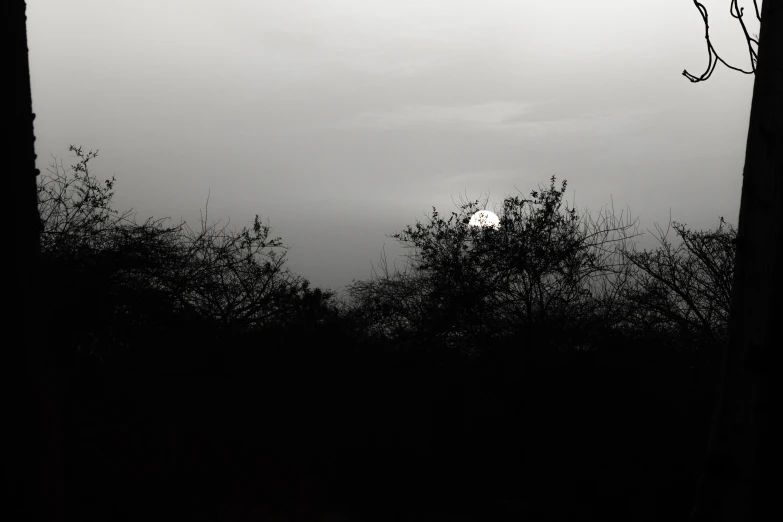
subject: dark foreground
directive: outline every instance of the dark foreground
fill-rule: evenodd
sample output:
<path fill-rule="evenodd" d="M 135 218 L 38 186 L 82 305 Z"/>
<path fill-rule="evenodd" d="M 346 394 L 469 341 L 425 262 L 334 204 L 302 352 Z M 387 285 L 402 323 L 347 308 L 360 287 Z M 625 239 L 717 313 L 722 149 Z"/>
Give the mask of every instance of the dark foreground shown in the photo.
<path fill-rule="evenodd" d="M 74 520 L 484 520 L 577 521 L 582 520 L 685 521 L 702 461 L 713 394 L 714 365 L 705 356 L 634 347 L 540 358 L 501 355 L 468 364 L 437 365 L 379 358 L 333 364 L 275 363 L 254 371 L 222 365 L 194 376 L 147 371 L 110 372 L 82 369 L 69 376 L 62 397 L 68 404 L 66 498 Z"/>

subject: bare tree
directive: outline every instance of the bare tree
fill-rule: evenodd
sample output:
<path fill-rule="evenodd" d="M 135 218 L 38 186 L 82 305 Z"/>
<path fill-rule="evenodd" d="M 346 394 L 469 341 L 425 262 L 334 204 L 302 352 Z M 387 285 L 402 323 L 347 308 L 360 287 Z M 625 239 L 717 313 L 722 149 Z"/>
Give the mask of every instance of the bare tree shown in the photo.
<path fill-rule="evenodd" d="M 737 235 L 737 248 L 727 342 L 723 351 L 718 399 L 709 438 L 706 464 L 696 492 L 691 520 L 760 520 L 776 502 L 770 491 L 775 463 L 770 462 L 772 438 L 769 432 L 770 393 L 773 346 L 781 346 L 781 314 L 780 293 L 782 282 L 781 244 L 783 237 L 783 170 L 781 166 L 783 97 L 783 8 L 779 2 L 765 1 L 759 13 L 758 4 L 753 2 L 760 25 L 759 39 L 749 38 L 737 1 L 731 0 L 731 14 L 740 21 L 748 45 L 755 79 L 748 133 Z M 712 57 L 715 52 L 706 31 L 711 66 L 701 78 L 688 77 L 693 81 L 705 80 L 713 68 Z M 707 14 L 703 5 L 694 1 L 702 15 L 707 27 Z M 758 46 L 757 61 L 754 45 Z"/>
<path fill-rule="evenodd" d="M 552 331 L 551 325 L 559 323 L 558 332 L 606 328 L 621 317 L 618 292 L 628 281 L 627 267 L 614 244 L 633 236 L 622 234 L 634 225 L 600 212 L 596 220 L 587 212 L 580 218 L 574 209 L 561 210 L 565 181 L 561 190 L 555 189 L 553 176 L 549 189 L 531 192 L 532 199 L 508 197 L 504 200 L 498 227 L 471 227 L 469 218 L 482 207 L 479 200 L 465 202 L 445 220 L 434 207 L 427 223 L 419 222 L 392 236 L 410 250 L 405 270 L 390 272 L 386 258 L 382 259 L 380 277 L 376 272 L 371 280 L 352 284 L 348 291 L 363 311 L 372 335 L 388 336 L 397 341 L 415 338 L 426 345 L 441 344 L 457 350 L 473 350 L 477 340 L 506 339 L 521 332 Z"/>
<path fill-rule="evenodd" d="M 179 252 L 181 263 L 173 280 L 176 286 L 171 289 L 172 293 L 195 308 L 200 315 L 214 318 L 220 323 L 238 333 L 249 329 L 262 327 L 271 320 L 285 315 L 291 299 L 299 292 L 305 281 L 285 269 L 286 251 L 280 238 L 271 238 L 269 224 L 263 224 L 255 217 L 252 229 L 244 227 L 239 231 L 229 228 L 229 223 L 218 229 L 218 223 L 209 224 L 204 214 L 199 231 L 195 231 L 185 224 Z"/>
<path fill-rule="evenodd" d="M 727 67 L 732 70 L 746 74 L 755 74 L 757 68 L 758 56 L 758 34 L 751 35 L 744 20 L 744 7 L 738 7 L 738 0 L 730 0 L 730 5 L 729 9 L 731 16 L 738 20 L 744 35 L 748 49 L 750 61 L 751 69 L 747 70 L 733 66 L 728 63 L 718 54 L 710 37 L 709 31 L 708 12 L 705 6 L 697 0 L 692 0 L 703 19 L 705 30 L 705 36 L 708 53 L 708 68 L 698 78 L 685 70 L 681 73 L 692 82 L 696 83 L 707 80 L 712 74 L 718 62 L 723 63 Z M 758 0 L 752 0 L 757 21 L 761 22 L 761 14 L 759 10 Z"/>
<path fill-rule="evenodd" d="M 689 343 L 700 339 L 705 346 L 725 342 L 729 314 L 736 247 L 736 229 L 722 219 L 715 231 L 688 231 L 683 223 L 671 222 L 665 233 L 657 223 L 659 247 L 651 251 L 628 251 L 623 254 L 636 269 L 634 283 L 625 288 L 624 297 L 630 306 L 626 309 L 626 320 L 629 326 L 646 334 L 651 334 L 655 328 L 672 334 L 682 342 Z M 682 241 L 676 248 L 667 238 L 672 227 Z"/>
<path fill-rule="evenodd" d="M 185 222 L 172 226 L 165 225 L 166 219 L 152 219 L 137 223 L 132 209 L 121 214 L 112 208 L 114 179 L 100 181 L 90 171 L 88 164 L 98 153 L 71 146 L 78 160 L 68 172 L 57 159 L 39 180 L 38 193 L 42 229 L 42 248 L 48 272 L 40 278 L 65 306 L 59 320 L 68 324 L 69 339 L 60 338 L 58 342 L 105 362 L 110 356 L 129 351 L 131 340 L 146 330 L 155 338 L 168 320 L 189 318 L 191 325 L 208 322 L 216 328 L 216 336 L 240 334 L 289 319 L 302 309 L 301 300 L 312 301 L 314 295 L 305 279 L 291 273 L 285 266 L 286 249 L 280 238 L 271 238 L 271 228 L 256 216 L 252 228 L 244 227 L 240 230 L 208 221 L 208 201 L 198 229 L 194 230 Z M 318 299 L 325 304 L 332 296 L 319 290 Z M 83 315 L 69 316 L 75 309 Z M 87 320 L 92 315 L 101 320 Z"/>

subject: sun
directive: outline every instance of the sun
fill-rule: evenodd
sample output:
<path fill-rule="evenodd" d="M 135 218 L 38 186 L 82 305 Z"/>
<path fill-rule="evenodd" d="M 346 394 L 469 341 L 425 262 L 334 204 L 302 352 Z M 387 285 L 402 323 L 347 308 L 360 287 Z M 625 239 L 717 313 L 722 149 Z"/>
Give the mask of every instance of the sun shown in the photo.
<path fill-rule="evenodd" d="M 496 214 L 490 211 L 486 210 L 481 210 L 473 214 L 469 222 L 469 226 L 490 227 L 498 229 L 500 224 L 500 220 Z"/>

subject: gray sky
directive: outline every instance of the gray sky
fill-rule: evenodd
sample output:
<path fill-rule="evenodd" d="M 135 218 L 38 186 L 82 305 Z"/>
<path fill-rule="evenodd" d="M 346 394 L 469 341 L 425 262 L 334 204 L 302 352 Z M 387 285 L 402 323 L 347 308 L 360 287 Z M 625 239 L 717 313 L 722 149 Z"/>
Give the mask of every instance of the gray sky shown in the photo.
<path fill-rule="evenodd" d="M 290 247 L 288 267 L 319 285 L 339 289 L 354 279 L 367 279 L 384 246 L 390 259 L 404 251 L 385 235 L 397 232 L 436 206 L 441 213 L 456 210 L 452 201 L 490 196 L 490 208 L 518 190 L 526 195 L 554 175 L 569 182 L 568 200 L 593 210 L 611 202 L 639 217 L 642 230 L 672 218 L 695 228 L 713 228 L 721 215 L 736 225 L 753 78 L 718 66 L 709 81 L 693 85 L 681 75 L 683 68 L 699 76 L 708 65 L 703 23 L 691 0 L 620 1 L 434 0 L 28 0 L 28 31 L 38 164 L 42 170 L 51 163 L 50 152 L 70 165 L 69 143 L 100 151 L 91 171 L 102 178 L 117 176 L 115 207 L 137 209 L 139 218 L 168 216 L 195 225 L 210 193 L 208 217 L 247 226 L 258 213 Z M 740 26 L 728 14 L 728 0 L 707 0 L 714 43 L 728 63 L 750 69 Z"/>

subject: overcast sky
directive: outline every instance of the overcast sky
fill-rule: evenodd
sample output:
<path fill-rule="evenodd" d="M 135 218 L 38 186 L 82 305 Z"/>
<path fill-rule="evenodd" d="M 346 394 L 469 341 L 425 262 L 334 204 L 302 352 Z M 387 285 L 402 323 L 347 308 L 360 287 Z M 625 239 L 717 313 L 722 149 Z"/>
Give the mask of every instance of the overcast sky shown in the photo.
<path fill-rule="evenodd" d="M 446 214 L 461 196 L 474 200 L 489 194 L 490 208 L 508 195 L 544 187 L 552 175 L 568 180 L 568 199 L 579 208 L 597 209 L 610 202 L 640 218 L 641 230 L 673 218 L 695 229 L 716 227 L 720 215 L 736 225 L 753 78 L 719 66 L 709 81 L 692 85 L 680 72 L 702 73 L 708 64 L 702 19 L 690 0 L 557 0 L 28 0 L 28 30 L 38 166 L 43 172 L 54 154 L 70 166 L 69 143 L 100 151 L 91 171 L 100 178 L 117 176 L 115 207 L 138 209 L 138 218 L 169 216 L 195 225 L 210 193 L 209 217 L 247 226 L 258 213 L 290 247 L 288 267 L 317 285 L 338 290 L 353 279 L 367 279 L 384 246 L 391 259 L 403 252 L 388 235 L 414 223 L 434 206 Z M 750 68 L 740 26 L 728 15 L 728 0 L 705 0 L 716 47 L 731 64 Z"/>

